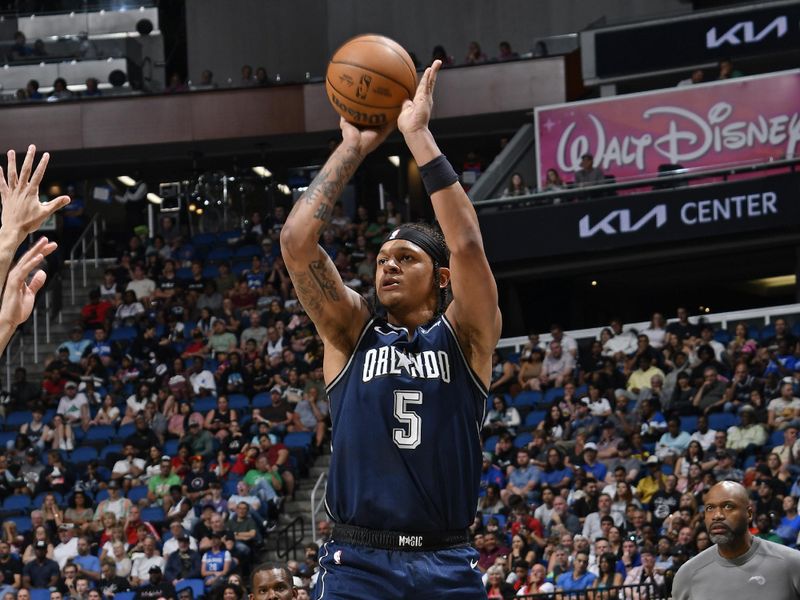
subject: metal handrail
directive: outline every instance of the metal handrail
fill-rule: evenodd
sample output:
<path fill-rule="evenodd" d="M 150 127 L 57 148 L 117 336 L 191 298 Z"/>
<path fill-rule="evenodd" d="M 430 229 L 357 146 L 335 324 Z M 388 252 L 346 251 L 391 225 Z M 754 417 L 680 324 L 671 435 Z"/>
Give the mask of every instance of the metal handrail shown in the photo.
<path fill-rule="evenodd" d="M 310 499 L 310 516 L 312 536 L 317 532 L 316 514 L 322 509 L 325 499 L 327 484 L 327 472 L 323 472 L 319 476 L 311 492 Z M 322 491 L 322 495 L 320 499 L 316 501 L 316 496 L 319 489 L 324 481 L 324 486 Z"/>
<path fill-rule="evenodd" d="M 649 583 L 642 583 L 608 587 L 601 589 L 587 588 L 583 590 L 560 591 L 547 593 L 528 594 L 514 597 L 530 600 L 550 600 L 554 599 L 561 600 L 615 600 L 619 599 L 644 600 L 665 600 L 670 597 L 667 592 L 664 585 Z"/>
<path fill-rule="evenodd" d="M 75 284 L 77 261 L 79 257 L 82 269 L 82 285 L 87 286 L 87 246 L 91 243 L 94 256 L 94 265 L 96 269 L 99 265 L 99 251 L 98 236 L 100 232 L 105 232 L 106 226 L 105 219 L 97 213 L 92 218 L 83 232 L 71 249 L 69 254 L 70 268 L 71 292 L 71 302 L 74 306 L 76 302 L 75 289 Z"/>
<path fill-rule="evenodd" d="M 305 535 L 305 528 L 303 516 L 297 516 L 294 520 L 277 533 L 276 548 L 276 556 L 282 560 L 287 560 L 291 552 L 292 559 L 296 561 L 298 544 L 302 541 Z M 300 535 L 297 537 L 297 527 L 299 523 Z M 282 542 L 285 543 L 285 552 L 282 548 Z M 291 543 L 289 536 L 291 530 Z"/>

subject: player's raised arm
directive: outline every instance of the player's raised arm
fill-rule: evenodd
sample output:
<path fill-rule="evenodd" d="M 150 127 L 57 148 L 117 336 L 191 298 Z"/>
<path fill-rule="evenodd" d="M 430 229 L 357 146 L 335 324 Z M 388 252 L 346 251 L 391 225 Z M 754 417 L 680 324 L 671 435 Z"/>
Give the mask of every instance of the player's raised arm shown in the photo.
<path fill-rule="evenodd" d="M 433 103 L 433 92 L 441 61 L 437 60 L 424 72 L 413 100 L 406 102 L 398 120 L 398 126 L 421 172 L 426 189 L 430 195 L 436 217 L 450 251 L 450 271 L 453 299 L 446 313 L 454 326 L 470 362 L 487 385 L 490 378 L 490 363 L 483 359 L 490 356 L 500 335 L 501 323 L 496 284 L 485 254 L 476 213 L 452 168 L 440 151 L 428 127 Z"/>
<path fill-rule="evenodd" d="M 11 262 L 17 250 L 27 236 L 39 229 L 44 221 L 55 212 L 69 203 L 68 196 L 61 196 L 43 205 L 39 200 L 39 187 L 49 161 L 49 154 L 45 153 L 34 171 L 33 166 L 36 147 L 30 144 L 20 171 L 17 173 L 16 154 L 12 149 L 7 152 L 8 163 L 6 174 L 0 169 L 0 198 L 2 202 L 2 225 L 0 229 L 0 287 L 4 286 Z"/>
<path fill-rule="evenodd" d="M 345 352 L 349 352 L 369 314 L 365 301 L 359 294 L 345 286 L 335 266 L 318 242 L 321 233 L 330 222 L 334 205 L 348 182 L 367 154 L 379 146 L 393 127 L 386 127 L 361 130 L 341 119 L 343 142 L 331 155 L 318 175 L 295 204 L 282 229 L 280 238 L 282 255 L 301 303 L 316 326 L 323 340 Z"/>

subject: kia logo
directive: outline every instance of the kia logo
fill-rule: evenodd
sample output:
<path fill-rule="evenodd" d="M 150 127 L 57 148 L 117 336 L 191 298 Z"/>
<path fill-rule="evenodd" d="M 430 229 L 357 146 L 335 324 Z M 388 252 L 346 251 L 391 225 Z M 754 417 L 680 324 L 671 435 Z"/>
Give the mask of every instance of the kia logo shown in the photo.
<path fill-rule="evenodd" d="M 619 209 L 612 211 L 595 224 L 591 224 L 590 215 L 584 215 L 579 222 L 579 238 L 590 238 L 599 233 L 603 233 L 609 236 L 637 231 L 651 221 L 655 221 L 656 229 L 660 228 L 667 222 L 667 207 L 663 203 L 654 207 L 635 222 L 631 219 L 631 211 L 627 209 Z"/>
<path fill-rule="evenodd" d="M 785 16 L 779 16 L 771 22 L 759 32 L 756 33 L 755 25 L 753 21 L 745 21 L 737 23 L 724 32 L 718 35 L 716 26 L 709 29 L 706 34 L 706 45 L 707 49 L 715 49 L 727 44 L 734 46 L 745 44 L 751 44 L 760 42 L 774 30 L 778 38 L 784 37 L 788 30 L 788 18 Z"/>

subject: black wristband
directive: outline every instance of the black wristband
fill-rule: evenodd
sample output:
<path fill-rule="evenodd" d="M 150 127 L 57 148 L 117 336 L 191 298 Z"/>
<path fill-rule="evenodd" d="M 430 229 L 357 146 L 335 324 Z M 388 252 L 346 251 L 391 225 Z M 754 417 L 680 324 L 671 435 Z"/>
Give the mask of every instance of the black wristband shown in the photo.
<path fill-rule="evenodd" d="M 429 162 L 419 167 L 420 172 L 426 191 L 429 196 L 438 191 L 449 186 L 458 181 L 458 176 L 449 162 L 443 153 Z"/>

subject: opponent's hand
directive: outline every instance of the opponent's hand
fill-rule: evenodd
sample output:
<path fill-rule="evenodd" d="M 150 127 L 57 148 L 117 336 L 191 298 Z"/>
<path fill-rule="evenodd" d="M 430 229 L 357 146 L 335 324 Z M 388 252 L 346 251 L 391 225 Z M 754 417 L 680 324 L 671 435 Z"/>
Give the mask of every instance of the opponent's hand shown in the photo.
<path fill-rule="evenodd" d="M 377 148 L 388 136 L 395 127 L 395 123 L 390 123 L 380 127 L 364 128 L 360 128 L 340 117 L 340 127 L 343 137 L 343 146 L 354 147 L 362 159 L 368 154 Z"/>
<path fill-rule="evenodd" d="M 28 235 L 39 229 L 43 222 L 59 209 L 70 203 L 69 196 L 61 196 L 45 204 L 39 202 L 39 187 L 49 161 L 49 153 L 44 153 L 36 169 L 32 172 L 36 148 L 32 144 L 28 149 L 21 170 L 17 173 L 16 156 L 13 150 L 8 151 L 8 168 L 7 179 L 0 167 L 0 200 L 2 204 L 2 230 L 16 237 L 18 245 Z"/>
<path fill-rule="evenodd" d="M 441 60 L 435 60 L 431 66 L 426 69 L 419 83 L 413 100 L 406 100 L 403 104 L 398 120 L 398 128 L 404 136 L 427 129 L 430 120 L 433 104 L 433 93 L 438 73 L 442 65 Z"/>
<path fill-rule="evenodd" d="M 28 282 L 28 277 L 45 257 L 50 254 L 57 248 L 57 244 L 42 237 L 25 253 L 11 270 L 8 275 L 0 309 L 0 320 L 17 327 L 28 319 L 33 309 L 36 294 L 42 287 L 46 280 L 46 272 L 37 269 Z"/>

